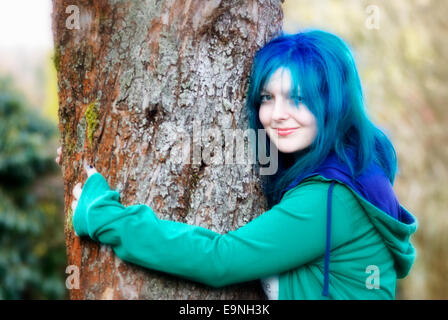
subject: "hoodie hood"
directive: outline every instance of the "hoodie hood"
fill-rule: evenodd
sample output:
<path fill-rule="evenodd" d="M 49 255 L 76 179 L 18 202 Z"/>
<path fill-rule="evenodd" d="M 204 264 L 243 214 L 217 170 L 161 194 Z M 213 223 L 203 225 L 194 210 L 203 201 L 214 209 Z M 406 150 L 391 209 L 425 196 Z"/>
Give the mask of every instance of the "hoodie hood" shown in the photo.
<path fill-rule="evenodd" d="M 416 218 L 400 204 L 393 189 L 392 185 L 382 169 L 377 164 L 373 162 L 364 173 L 355 179 L 353 179 L 349 167 L 344 163 L 340 161 L 335 152 L 332 152 L 322 164 L 310 174 L 299 176 L 286 188 L 282 191 L 282 195 L 287 191 L 296 186 L 305 179 L 312 177 L 319 180 L 326 181 L 336 181 L 346 185 L 355 195 L 364 209 L 372 223 L 381 235 L 394 258 L 395 266 L 398 278 L 403 278 L 407 276 L 415 260 L 416 252 L 410 241 L 410 236 L 416 231 L 418 223 Z M 353 152 L 349 152 L 349 156 L 353 161 L 354 157 Z M 331 225 L 331 208 L 329 208 L 330 212 L 328 216 Z M 332 187 L 329 190 L 329 200 L 331 191 Z M 327 234 L 327 238 L 331 235 Z"/>

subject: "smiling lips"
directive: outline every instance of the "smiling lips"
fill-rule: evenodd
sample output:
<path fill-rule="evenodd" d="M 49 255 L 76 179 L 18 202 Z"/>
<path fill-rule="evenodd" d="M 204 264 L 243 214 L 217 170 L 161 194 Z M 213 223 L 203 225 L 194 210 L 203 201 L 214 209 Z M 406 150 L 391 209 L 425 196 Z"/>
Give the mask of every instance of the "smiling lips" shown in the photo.
<path fill-rule="evenodd" d="M 292 133 L 298 129 L 299 128 L 287 128 L 283 129 L 277 128 L 276 131 L 279 136 L 286 136 Z"/>

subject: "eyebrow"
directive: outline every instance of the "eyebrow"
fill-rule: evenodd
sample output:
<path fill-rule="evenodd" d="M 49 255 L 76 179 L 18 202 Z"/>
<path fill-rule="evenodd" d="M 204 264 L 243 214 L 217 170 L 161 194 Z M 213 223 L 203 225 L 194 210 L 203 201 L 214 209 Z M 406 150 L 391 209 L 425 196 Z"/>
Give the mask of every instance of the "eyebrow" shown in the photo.
<path fill-rule="evenodd" d="M 270 91 L 266 89 L 262 89 L 260 93 L 260 94 L 269 93 L 267 94 L 272 94 L 272 92 L 270 92 Z M 290 91 L 286 91 L 288 92 L 282 92 L 282 94 L 286 95 L 290 95 Z M 298 94 L 299 96 L 301 95 L 299 94 Z"/>

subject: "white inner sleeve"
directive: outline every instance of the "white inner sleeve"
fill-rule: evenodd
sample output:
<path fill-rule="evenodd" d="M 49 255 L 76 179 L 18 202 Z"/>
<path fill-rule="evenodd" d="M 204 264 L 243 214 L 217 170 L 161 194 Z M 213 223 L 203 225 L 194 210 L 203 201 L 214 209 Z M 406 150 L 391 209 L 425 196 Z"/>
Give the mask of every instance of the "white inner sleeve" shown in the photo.
<path fill-rule="evenodd" d="M 277 274 L 269 277 L 261 279 L 261 281 L 263 289 L 269 300 L 278 300 L 279 288 L 279 283 Z"/>

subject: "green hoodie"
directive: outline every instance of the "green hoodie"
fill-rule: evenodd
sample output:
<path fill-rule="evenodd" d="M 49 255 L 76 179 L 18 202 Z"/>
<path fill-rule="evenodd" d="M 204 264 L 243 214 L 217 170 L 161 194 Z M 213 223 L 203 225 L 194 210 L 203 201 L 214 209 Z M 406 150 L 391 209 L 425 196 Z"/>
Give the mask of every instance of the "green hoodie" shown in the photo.
<path fill-rule="evenodd" d="M 327 197 L 330 181 L 321 176 L 311 177 L 285 193 L 281 201 L 272 208 L 238 229 L 222 235 L 205 228 L 184 223 L 159 219 L 150 207 L 142 204 L 125 207 L 119 202 L 119 193 L 111 189 L 101 174 L 95 173 L 88 178 L 83 188 L 73 219 L 75 232 L 80 236 L 88 236 L 92 239 L 111 246 L 118 257 L 125 261 L 201 283 L 217 288 L 236 283 L 265 278 L 277 274 L 279 283 L 279 299 L 328 299 L 322 296 L 324 272 L 324 256 L 326 245 L 326 225 Z M 410 242 L 410 235 L 416 231 L 417 220 L 407 225 L 391 217 L 365 200 L 344 184 L 336 183 L 333 190 L 332 207 L 331 263 L 329 273 L 329 299 L 395 299 L 396 279 L 408 275 L 417 253 Z"/>

